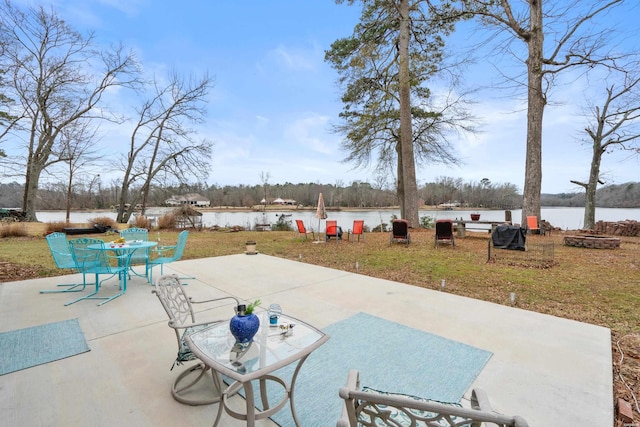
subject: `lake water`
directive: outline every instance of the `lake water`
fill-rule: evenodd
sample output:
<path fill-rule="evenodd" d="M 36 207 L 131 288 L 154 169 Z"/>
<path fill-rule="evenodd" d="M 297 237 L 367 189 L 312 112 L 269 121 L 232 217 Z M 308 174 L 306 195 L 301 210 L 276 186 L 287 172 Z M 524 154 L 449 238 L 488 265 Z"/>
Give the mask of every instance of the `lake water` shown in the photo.
<path fill-rule="evenodd" d="M 317 230 L 319 221 L 315 216 L 315 211 L 288 211 L 263 213 L 259 212 L 203 212 L 203 226 L 208 227 L 216 225 L 221 226 L 232 226 L 236 225 L 254 229 L 255 224 L 276 223 L 281 214 L 290 215 L 287 220 L 302 219 L 307 227 Z M 344 229 L 350 229 L 355 219 L 364 220 L 367 227 L 373 228 L 381 223 L 389 224 L 393 215 L 399 216 L 399 210 L 367 210 L 365 211 L 352 211 L 328 212 L 328 219 L 337 220 L 339 225 Z M 582 229 L 584 212 L 584 208 L 573 208 L 559 207 L 557 208 L 542 208 L 541 217 L 553 226 L 566 230 Z M 596 208 L 596 221 L 613 221 L 631 220 L 640 221 L 640 209 Z M 420 210 L 420 217 L 429 216 L 435 219 L 452 219 L 459 218 L 470 219 L 470 214 L 477 211 L 467 210 L 446 211 L 442 210 Z M 73 223 L 82 223 L 99 216 L 106 216 L 116 218 L 116 212 L 71 212 L 69 220 Z M 65 211 L 39 211 L 37 215 L 38 220 L 44 222 L 65 221 Z M 505 210 L 484 210 L 477 212 L 481 213 L 481 220 L 500 221 L 505 220 Z M 512 210 L 512 219 L 514 223 L 520 222 L 521 210 Z M 323 223 L 319 228 L 324 229 Z"/>

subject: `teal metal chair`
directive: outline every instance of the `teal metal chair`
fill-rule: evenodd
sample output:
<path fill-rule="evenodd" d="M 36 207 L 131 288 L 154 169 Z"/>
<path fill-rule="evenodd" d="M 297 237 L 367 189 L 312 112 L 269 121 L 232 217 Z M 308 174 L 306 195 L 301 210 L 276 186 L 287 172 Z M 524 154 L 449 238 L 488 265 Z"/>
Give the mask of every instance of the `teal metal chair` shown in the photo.
<path fill-rule="evenodd" d="M 133 252 L 129 261 L 130 271 L 134 274 L 141 277 L 148 277 L 149 271 L 149 254 L 150 256 L 149 248 L 140 248 Z M 130 228 L 119 231 L 119 233 L 121 238 L 123 238 L 127 241 L 148 241 L 148 230 L 143 228 Z M 136 273 L 132 266 L 136 265 L 144 265 L 145 269 L 144 275 Z"/>
<path fill-rule="evenodd" d="M 65 306 L 87 299 L 94 299 L 105 300 L 97 305 L 102 305 L 122 295 L 126 292 L 128 263 L 125 261 L 129 254 L 119 255 L 110 255 L 110 249 L 106 247 L 102 240 L 90 238 L 81 238 L 69 241 L 69 245 L 74 260 L 78 270 L 84 274 L 95 274 L 95 291 L 65 304 Z M 121 282 L 119 286 L 119 293 L 111 296 L 97 296 L 100 290 L 101 283 L 117 274 Z M 109 277 L 100 281 L 99 275 L 109 275 Z M 89 245 L 97 245 L 99 249 L 88 249 Z M 111 262 L 115 259 L 116 262 Z"/>
<path fill-rule="evenodd" d="M 180 260 L 183 254 L 186 244 L 189 231 L 185 230 L 179 233 L 176 245 L 158 247 L 158 248 L 153 251 L 159 254 L 158 258 L 149 260 L 148 265 L 149 283 L 153 284 L 153 267 L 160 265 L 160 274 L 163 275 L 163 265 Z M 172 256 L 165 256 L 165 253 L 172 253 Z"/>
<path fill-rule="evenodd" d="M 55 232 L 45 236 L 52 256 L 58 269 L 67 269 L 79 271 L 73 257 L 68 243 L 66 234 L 59 232 Z M 70 284 L 60 284 L 56 286 L 67 288 L 66 289 L 46 290 L 41 290 L 40 294 L 50 293 L 82 292 L 86 286 L 86 274 L 83 273 L 83 279 L 82 283 Z"/>

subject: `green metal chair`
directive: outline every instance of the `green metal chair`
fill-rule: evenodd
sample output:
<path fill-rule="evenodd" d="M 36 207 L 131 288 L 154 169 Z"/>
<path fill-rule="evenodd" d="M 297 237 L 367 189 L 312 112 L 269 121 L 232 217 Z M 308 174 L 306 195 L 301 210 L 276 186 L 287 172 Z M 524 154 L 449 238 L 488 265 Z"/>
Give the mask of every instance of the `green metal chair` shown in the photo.
<path fill-rule="evenodd" d="M 59 232 L 55 232 L 45 236 L 52 256 L 58 269 L 67 269 L 79 271 L 72 255 L 67 239 L 66 234 Z M 70 284 L 60 284 L 56 286 L 67 288 L 66 289 L 46 290 L 41 290 L 40 293 L 55 293 L 80 292 L 84 290 L 86 286 L 86 274 L 83 273 L 83 279 L 82 283 Z"/>
<path fill-rule="evenodd" d="M 134 274 L 141 277 L 148 277 L 149 271 L 149 257 L 150 253 L 149 248 L 140 248 L 133 252 L 129 261 L 130 271 Z M 130 228 L 119 231 L 120 236 L 127 241 L 148 241 L 148 230 L 143 228 Z M 133 268 L 134 265 L 144 265 L 145 269 L 144 276 L 135 272 Z"/>
<path fill-rule="evenodd" d="M 148 263 L 149 283 L 153 284 L 153 267 L 160 265 L 160 274 L 163 275 L 163 265 L 180 260 L 183 254 L 189 232 L 185 230 L 179 233 L 176 245 L 158 247 L 154 252 L 158 252 L 160 256 L 155 259 L 150 259 Z M 172 256 L 164 256 L 166 252 L 172 252 Z"/>
<path fill-rule="evenodd" d="M 90 238 L 81 238 L 69 241 L 69 245 L 74 260 L 77 266 L 78 270 L 84 274 L 95 274 L 95 291 L 65 304 L 67 306 L 85 299 L 96 299 L 105 300 L 97 305 L 102 305 L 122 295 L 126 292 L 128 263 L 125 261 L 129 254 L 117 255 L 110 255 L 108 250 L 102 240 Z M 121 283 L 119 287 L 120 292 L 112 296 L 96 296 L 99 292 L 101 283 L 118 274 Z M 108 279 L 99 280 L 99 275 L 109 275 Z M 89 245 L 98 245 L 100 249 L 88 249 Z M 111 265 L 114 258 L 117 261 L 116 266 Z"/>

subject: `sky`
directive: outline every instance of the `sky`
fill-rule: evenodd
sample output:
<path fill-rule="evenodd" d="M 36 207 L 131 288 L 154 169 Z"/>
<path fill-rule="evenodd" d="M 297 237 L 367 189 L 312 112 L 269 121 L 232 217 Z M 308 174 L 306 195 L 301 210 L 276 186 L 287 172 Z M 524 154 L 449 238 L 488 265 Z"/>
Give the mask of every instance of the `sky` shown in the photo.
<path fill-rule="evenodd" d="M 208 98 L 206 123 L 199 127 L 200 135 L 214 141 L 209 184 L 224 185 L 254 185 L 262 183 L 261 174 L 268 174 L 270 184 L 296 183 L 349 184 L 355 180 L 375 182 L 374 167 L 354 169 L 354 165 L 343 162 L 347 155 L 340 147 L 342 136 L 331 131 L 342 108 L 336 73 L 324 60 L 324 53 L 336 39 L 350 36 L 360 17 L 360 6 L 337 5 L 333 0 L 249 0 L 243 1 L 189 0 L 181 2 L 162 0 L 49 0 L 61 17 L 79 31 L 93 31 L 101 44 L 122 43 L 135 52 L 147 75 L 162 76 L 173 69 L 184 75 L 201 75 L 206 72 L 214 76 L 215 84 Z M 486 177 L 493 183 L 512 183 L 522 192 L 525 166 L 526 101 L 510 92 L 487 87 L 499 77 L 494 66 L 517 68 L 511 59 L 486 47 L 486 54 L 465 72 L 464 81 L 467 87 L 484 87 L 473 94 L 472 112 L 478 117 L 478 133 L 474 135 L 452 135 L 450 139 L 463 163 L 459 166 L 425 165 L 417 169 L 418 185 L 444 177 L 461 178 L 466 182 L 478 182 Z M 578 140 L 585 123 L 582 108 L 590 88 L 584 80 L 567 81 L 553 94 L 552 105 L 545 110 L 543 145 L 543 193 L 580 192 L 580 188 L 569 182 L 573 179 L 586 181 L 592 149 Z M 611 184 L 639 181 L 640 160 L 625 153 L 606 154 L 601 169 Z M 637 4 L 605 16 L 617 28 L 637 28 Z M 115 150 L 128 140 L 130 127 L 103 127 L 103 141 Z M 456 49 L 467 49 L 480 36 L 466 27 L 454 39 Z M 630 46 L 637 43 L 632 39 L 625 42 Z"/>

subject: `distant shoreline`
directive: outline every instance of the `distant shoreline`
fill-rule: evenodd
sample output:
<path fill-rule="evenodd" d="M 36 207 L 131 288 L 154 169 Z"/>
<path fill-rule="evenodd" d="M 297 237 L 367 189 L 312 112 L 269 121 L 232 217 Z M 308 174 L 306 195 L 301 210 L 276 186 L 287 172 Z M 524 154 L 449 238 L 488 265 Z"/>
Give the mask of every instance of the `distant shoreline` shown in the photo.
<path fill-rule="evenodd" d="M 314 212 L 317 208 L 314 206 L 307 206 L 303 207 L 286 205 L 267 205 L 266 208 L 262 205 L 248 207 L 220 206 L 201 208 L 203 207 L 194 207 L 195 210 L 202 212 L 269 212 L 273 213 L 282 212 Z M 326 211 L 330 212 L 387 211 L 400 210 L 400 206 L 374 207 L 330 207 L 326 206 Z M 434 206 L 423 205 L 419 207 L 419 210 L 448 211 L 481 211 L 504 210 L 506 209 L 477 208 L 467 208 L 463 207 L 445 208 L 441 208 Z M 72 209 L 71 212 L 116 212 L 112 209 Z M 55 212 L 64 211 L 64 209 L 38 209 L 38 211 L 47 212 Z M 165 208 L 169 209 L 173 207 L 162 206 L 162 207 L 151 206 L 146 209 Z M 513 208 L 516 210 L 521 208 Z"/>

